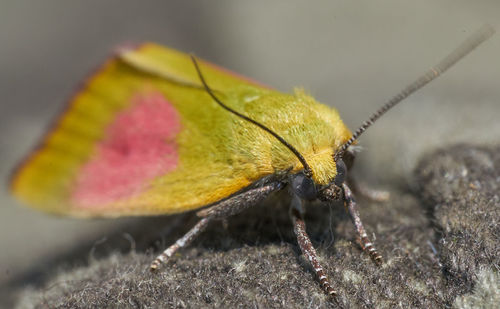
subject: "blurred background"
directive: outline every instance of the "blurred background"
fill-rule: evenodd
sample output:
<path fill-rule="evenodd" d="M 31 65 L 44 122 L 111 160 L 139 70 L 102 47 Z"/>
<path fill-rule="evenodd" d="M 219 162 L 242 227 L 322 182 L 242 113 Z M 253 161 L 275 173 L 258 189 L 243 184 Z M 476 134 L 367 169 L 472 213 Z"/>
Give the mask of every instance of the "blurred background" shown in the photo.
<path fill-rule="evenodd" d="M 129 42 L 155 41 L 199 56 L 288 93 L 295 86 L 302 86 L 320 101 L 338 108 L 345 122 L 353 130 L 379 106 L 443 57 L 483 24 L 489 23 L 500 31 L 500 1 L 398 1 L 263 1 L 127 1 L 121 0 L 99 1 L 1 1 L 0 7 L 0 177 L 2 184 L 0 195 L 0 286 L 62 252 L 86 242 L 97 242 L 134 219 L 106 220 L 80 220 L 52 217 L 20 206 L 8 195 L 7 178 L 12 168 L 31 148 L 86 74 L 101 63 L 115 46 Z M 403 187 L 411 186 L 411 172 L 419 156 L 432 149 L 456 142 L 497 143 L 500 135 L 500 35 L 497 34 L 443 76 L 410 98 L 379 121 L 361 140 L 364 150 L 359 156 L 355 172 L 366 182 L 382 187 L 396 184 Z"/>

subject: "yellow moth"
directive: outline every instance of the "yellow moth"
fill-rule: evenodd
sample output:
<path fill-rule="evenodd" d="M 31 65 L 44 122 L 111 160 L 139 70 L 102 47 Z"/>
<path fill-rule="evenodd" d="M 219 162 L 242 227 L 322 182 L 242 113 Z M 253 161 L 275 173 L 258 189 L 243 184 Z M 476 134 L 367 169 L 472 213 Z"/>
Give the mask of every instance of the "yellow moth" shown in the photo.
<path fill-rule="evenodd" d="M 355 226 L 361 248 L 377 263 L 382 263 L 382 258 L 368 238 L 357 210 L 357 206 L 351 188 L 356 185 L 346 174 L 354 159 L 352 146 L 366 129 L 390 108 L 438 76 L 492 35 L 494 30 L 486 25 L 468 39 L 452 53 L 380 108 L 353 133 L 345 126 L 336 110 L 320 103 L 300 90 L 290 94 L 284 94 L 180 52 L 151 43 L 121 50 L 92 76 L 76 94 L 39 145 L 17 169 L 11 180 L 11 191 L 22 202 L 47 212 L 82 217 L 105 217 L 170 214 L 208 207 L 197 212 L 201 219 L 192 229 L 153 261 L 151 269 L 156 270 L 180 248 L 186 246 L 213 221 L 224 219 L 258 203 L 274 192 L 289 186 L 292 197 L 290 212 L 299 246 L 314 270 L 323 289 L 330 295 L 336 294 L 319 262 L 316 252 L 306 232 L 303 217 L 305 202 L 318 199 L 326 203 L 343 200 Z M 374 199 L 388 198 L 386 194 L 367 190 Z"/>

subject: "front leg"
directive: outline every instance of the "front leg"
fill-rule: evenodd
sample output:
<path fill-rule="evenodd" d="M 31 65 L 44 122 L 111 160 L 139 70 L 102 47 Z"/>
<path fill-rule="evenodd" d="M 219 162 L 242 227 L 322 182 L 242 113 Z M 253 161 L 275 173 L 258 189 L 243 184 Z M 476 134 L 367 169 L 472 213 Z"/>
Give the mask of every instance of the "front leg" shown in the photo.
<path fill-rule="evenodd" d="M 358 234 L 358 240 L 360 245 L 364 251 L 368 253 L 375 262 L 380 265 L 382 262 L 382 258 L 368 238 L 366 231 L 363 225 L 357 209 L 357 205 L 351 190 L 347 185 L 348 184 L 343 183 L 342 186 L 344 193 L 344 201 L 347 209 L 355 226 L 356 230 Z"/>
<path fill-rule="evenodd" d="M 375 202 L 383 202 L 388 201 L 390 197 L 390 193 L 388 191 L 375 189 L 367 186 L 366 184 L 356 181 L 351 177 L 349 177 L 348 180 L 349 185 L 355 193 L 365 197 L 366 198 Z"/>

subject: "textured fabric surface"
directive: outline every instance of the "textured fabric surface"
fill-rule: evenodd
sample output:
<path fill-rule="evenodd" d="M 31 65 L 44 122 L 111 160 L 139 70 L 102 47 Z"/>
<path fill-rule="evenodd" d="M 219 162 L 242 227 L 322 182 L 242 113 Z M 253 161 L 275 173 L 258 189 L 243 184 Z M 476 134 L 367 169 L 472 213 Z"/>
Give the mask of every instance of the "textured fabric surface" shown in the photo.
<path fill-rule="evenodd" d="M 299 252 L 287 214 L 287 195 L 285 191 L 267 202 L 229 220 L 228 225 L 214 224 L 189 248 L 180 252 L 159 274 L 150 274 L 148 267 L 155 254 L 146 248 L 156 247 L 155 252 L 172 242 L 194 224 L 196 217 L 189 215 L 147 220 L 127 227 L 105 241 L 85 246 L 53 261 L 49 269 L 37 270 L 11 283 L 4 293 L 9 295 L 10 304 L 16 303 L 19 308 L 103 308 L 120 307 L 131 308 L 154 307 L 230 307 L 299 308 L 303 307 L 388 308 L 434 308 L 445 307 L 468 308 L 492 308 L 500 302 L 498 269 L 499 209 L 500 148 L 459 145 L 425 155 L 414 171 L 418 185 L 413 192 L 395 187 L 388 203 L 374 203 L 358 197 L 361 215 L 370 234 L 376 233 L 375 243 L 386 262 L 379 268 L 356 245 L 353 227 L 341 204 L 330 209 L 321 205 L 310 205 L 306 218 L 307 228 L 333 285 L 339 292 L 338 303 L 334 302 L 323 293 L 310 268 Z M 35 278 L 39 284 L 22 287 Z M 158 232 L 161 228 L 164 236 L 160 243 Z"/>

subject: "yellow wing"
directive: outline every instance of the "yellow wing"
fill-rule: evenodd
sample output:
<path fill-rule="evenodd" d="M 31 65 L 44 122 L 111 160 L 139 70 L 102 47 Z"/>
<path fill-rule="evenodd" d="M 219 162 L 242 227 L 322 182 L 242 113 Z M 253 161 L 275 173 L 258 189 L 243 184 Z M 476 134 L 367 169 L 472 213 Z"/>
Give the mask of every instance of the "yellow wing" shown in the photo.
<path fill-rule="evenodd" d="M 71 101 L 67 109 L 58 119 L 53 129 L 46 135 L 38 148 L 18 169 L 12 179 L 11 187 L 14 195 L 27 204 L 45 211 L 80 216 L 110 216 L 164 214 L 190 210 L 215 202 L 234 193 L 263 177 L 289 168 L 300 169 L 301 165 L 291 152 L 266 132 L 226 111 L 216 104 L 202 88 L 193 65 L 188 55 L 147 42 L 136 49 L 122 50 L 91 77 Z M 350 132 L 343 124 L 336 111 L 318 103 L 299 90 L 293 95 L 282 94 L 205 62 L 201 62 L 202 71 L 209 84 L 226 104 L 246 115 L 263 123 L 282 136 L 304 154 L 313 169 L 317 183 L 327 183 L 337 172 L 332 157 L 333 150 L 350 137 Z"/>

